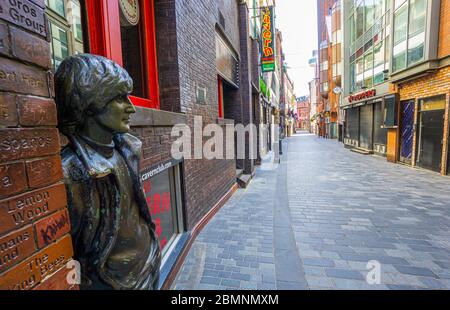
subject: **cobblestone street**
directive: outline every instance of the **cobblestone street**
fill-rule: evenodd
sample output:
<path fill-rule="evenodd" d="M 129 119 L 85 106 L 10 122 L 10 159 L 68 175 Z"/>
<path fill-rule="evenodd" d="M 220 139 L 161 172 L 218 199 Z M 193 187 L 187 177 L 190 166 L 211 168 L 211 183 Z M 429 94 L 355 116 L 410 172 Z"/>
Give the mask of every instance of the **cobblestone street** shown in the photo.
<path fill-rule="evenodd" d="M 201 232 L 191 249 L 172 287 L 176 289 L 405 289 L 450 289 L 450 178 L 426 171 L 387 162 L 385 158 L 374 156 L 365 156 L 353 153 L 334 140 L 325 140 L 309 134 L 298 134 L 283 141 L 284 153 L 280 164 L 275 170 L 265 169 L 271 165 L 264 163 L 247 189 L 238 191 Z M 368 262 L 374 260 L 380 263 L 381 271 L 380 284 L 370 285 L 366 280 Z"/>

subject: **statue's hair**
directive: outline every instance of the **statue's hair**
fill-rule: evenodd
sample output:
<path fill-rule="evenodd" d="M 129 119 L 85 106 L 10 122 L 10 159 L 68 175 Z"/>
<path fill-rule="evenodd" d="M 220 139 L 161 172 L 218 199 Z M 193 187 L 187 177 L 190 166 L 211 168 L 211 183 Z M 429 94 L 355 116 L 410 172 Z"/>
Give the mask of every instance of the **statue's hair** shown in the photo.
<path fill-rule="evenodd" d="M 91 54 L 78 54 L 66 58 L 60 65 L 55 75 L 55 81 L 56 101 L 58 113 L 58 119 L 60 130 L 64 133 L 71 133 L 82 124 L 86 115 L 86 111 L 90 110 L 95 113 L 101 113 L 112 100 L 120 96 L 131 93 L 133 86 L 133 82 L 127 71 L 114 62 L 106 58 Z"/>

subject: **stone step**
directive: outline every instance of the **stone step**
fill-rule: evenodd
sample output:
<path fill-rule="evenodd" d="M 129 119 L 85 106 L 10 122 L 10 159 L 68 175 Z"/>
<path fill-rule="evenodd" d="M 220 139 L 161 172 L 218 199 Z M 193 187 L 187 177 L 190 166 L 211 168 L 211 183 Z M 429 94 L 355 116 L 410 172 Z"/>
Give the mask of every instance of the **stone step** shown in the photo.
<path fill-rule="evenodd" d="M 237 182 L 239 186 L 239 187 L 243 188 L 247 188 L 247 187 L 250 182 L 252 178 L 251 175 L 246 174 L 242 174 L 237 178 Z"/>
<path fill-rule="evenodd" d="M 365 155 L 369 155 L 373 154 L 373 151 L 368 150 L 359 148 L 352 148 L 351 151 L 359 154 Z"/>
<path fill-rule="evenodd" d="M 236 169 L 236 178 L 240 177 L 243 173 L 243 169 Z"/>

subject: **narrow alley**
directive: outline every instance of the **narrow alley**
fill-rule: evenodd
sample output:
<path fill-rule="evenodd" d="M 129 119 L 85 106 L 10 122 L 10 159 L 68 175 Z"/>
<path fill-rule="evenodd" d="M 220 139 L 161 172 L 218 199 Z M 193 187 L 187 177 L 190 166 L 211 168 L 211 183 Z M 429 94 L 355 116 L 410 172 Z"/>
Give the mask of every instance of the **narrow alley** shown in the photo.
<path fill-rule="evenodd" d="M 389 163 L 382 157 L 361 155 L 351 152 L 335 140 L 327 140 L 303 132 L 285 140 L 281 164 L 275 169 L 266 161 L 257 171 L 256 177 L 246 190 L 239 190 L 208 224 L 195 241 L 172 287 L 176 289 L 411 289 L 450 289 L 450 219 L 448 178 L 432 172 Z M 372 267 L 369 263 L 379 263 L 379 284 L 368 284 L 367 276 Z"/>

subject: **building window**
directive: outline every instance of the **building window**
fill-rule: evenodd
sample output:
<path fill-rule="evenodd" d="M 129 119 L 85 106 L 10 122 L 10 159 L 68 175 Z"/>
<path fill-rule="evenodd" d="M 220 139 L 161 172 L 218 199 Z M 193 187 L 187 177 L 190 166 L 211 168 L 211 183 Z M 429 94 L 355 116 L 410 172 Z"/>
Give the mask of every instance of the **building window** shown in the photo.
<path fill-rule="evenodd" d="M 156 51 L 154 13 L 154 1 L 124 0 L 97 1 L 91 0 L 86 2 L 88 18 L 88 26 L 90 41 L 90 52 L 96 54 L 104 56 L 116 62 L 127 70 L 134 81 L 134 89 L 130 99 L 137 106 L 159 109 L 159 96 Z"/>
<path fill-rule="evenodd" d="M 375 19 L 375 0 L 365 0 L 364 2 L 365 6 L 364 4 L 365 26 L 365 28 L 364 28 L 366 31 L 370 29 L 374 24 Z"/>
<path fill-rule="evenodd" d="M 363 88 L 368 88 L 381 83 L 385 83 L 386 70 L 389 70 L 390 56 L 389 49 L 390 36 L 390 12 L 391 0 L 355 0 L 353 8 L 351 6 L 348 21 L 350 34 L 349 37 L 351 42 L 350 47 L 350 55 L 349 59 L 350 69 L 349 88 L 350 92 L 358 91 Z"/>
<path fill-rule="evenodd" d="M 363 35 L 364 31 L 364 1 L 360 1 L 360 3 L 358 3 L 356 10 L 356 39 L 357 39 Z"/>
<path fill-rule="evenodd" d="M 368 88 L 372 87 L 373 85 L 373 52 L 371 49 L 369 52 L 365 54 L 364 59 L 364 86 Z"/>
<path fill-rule="evenodd" d="M 406 52 L 407 44 L 406 40 L 407 36 L 407 29 L 408 13 L 407 9 L 408 7 L 406 2 L 394 13 L 394 37 L 393 70 L 394 72 L 405 68 L 406 66 Z"/>
<path fill-rule="evenodd" d="M 427 6 L 427 0 L 410 0 L 406 1 L 396 0 L 395 4 L 396 10 L 394 14 L 394 40 L 393 63 L 393 72 L 399 71 L 417 63 L 424 59 L 424 50 Z"/>
<path fill-rule="evenodd" d="M 159 239 L 163 258 L 168 254 L 171 246 L 180 234 L 185 231 L 183 210 L 182 205 L 182 189 L 180 173 L 181 169 L 180 163 L 173 166 L 161 172 L 156 171 L 160 168 L 151 169 L 142 174 L 142 181 L 148 207 L 156 227 L 155 231 Z M 173 165 L 173 163 L 168 163 L 165 165 Z"/>
<path fill-rule="evenodd" d="M 52 63 L 55 70 L 56 70 L 64 59 L 70 55 L 84 52 L 82 22 L 81 5 L 79 0 L 46 0 L 46 14 L 48 18 L 51 38 L 51 43 Z"/>

